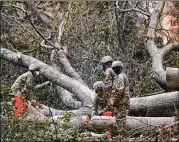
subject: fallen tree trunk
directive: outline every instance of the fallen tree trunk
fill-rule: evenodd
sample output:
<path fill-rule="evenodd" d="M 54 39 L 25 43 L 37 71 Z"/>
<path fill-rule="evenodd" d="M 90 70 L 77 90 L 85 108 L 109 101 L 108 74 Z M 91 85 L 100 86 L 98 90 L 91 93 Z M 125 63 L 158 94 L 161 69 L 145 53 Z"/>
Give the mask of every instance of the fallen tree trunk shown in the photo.
<path fill-rule="evenodd" d="M 179 93 L 177 90 L 176 92 L 172 92 L 155 95 L 151 96 L 135 98 L 131 98 L 130 101 L 130 108 L 129 115 L 132 116 L 139 116 L 162 117 L 169 117 L 174 115 L 177 108 L 178 110 L 179 108 Z"/>
<path fill-rule="evenodd" d="M 167 67 L 166 70 L 166 74 L 167 84 L 168 90 L 178 90 L 179 92 L 179 68 L 173 68 Z"/>
<path fill-rule="evenodd" d="M 33 106 L 29 105 L 28 106 L 27 117 L 26 115 L 24 119 L 28 121 L 38 122 L 42 123 L 40 122 L 47 122 L 48 118 L 40 112 L 35 108 Z"/>
<path fill-rule="evenodd" d="M 61 87 L 56 85 L 56 88 L 59 95 L 62 100 L 62 101 L 68 108 L 73 109 L 78 109 L 82 107 L 82 103 L 79 101 L 78 101 L 72 97 L 76 97 L 74 95 Z"/>
<path fill-rule="evenodd" d="M 83 84 L 85 84 L 81 77 L 80 76 L 71 65 L 68 60 L 66 56 L 67 56 L 68 53 L 67 48 L 68 47 L 64 47 L 63 46 L 64 50 L 60 50 L 58 53 L 59 60 L 61 64 L 62 64 L 65 69 L 65 70 L 69 76 L 77 80 Z"/>
<path fill-rule="evenodd" d="M 159 94 L 150 96 L 135 98 L 131 98 L 130 101 L 130 106 L 129 115 L 132 116 L 141 116 L 146 117 L 144 116 L 153 117 L 170 117 L 175 115 L 176 109 L 179 109 L 179 92 L 175 91 L 177 92 L 172 92 Z M 43 109 L 41 110 L 40 110 L 44 115 L 49 114 L 49 112 L 48 108 L 42 107 Z M 52 109 L 53 115 L 60 115 L 62 111 L 54 109 Z M 72 113 L 77 114 L 76 111 L 78 110 L 73 110 Z M 88 112 L 85 113 L 90 113 L 90 109 Z M 43 110 L 44 108 L 46 110 Z M 79 110 L 80 112 L 80 109 Z"/>
<path fill-rule="evenodd" d="M 137 117 L 127 116 L 126 119 L 122 119 L 116 120 L 115 117 L 103 116 L 93 116 L 91 120 L 89 122 L 87 126 L 89 130 L 96 132 L 106 132 L 104 131 L 109 130 L 112 132 L 116 133 L 117 131 L 117 126 L 119 130 L 120 129 L 134 129 L 142 127 L 143 128 L 152 129 L 156 128 L 160 126 L 166 126 L 172 124 L 176 122 L 176 118 L 174 117 Z M 126 121 L 126 125 L 124 125 L 124 121 Z"/>
<path fill-rule="evenodd" d="M 61 73 L 57 70 L 42 62 L 32 57 L 25 55 L 21 55 L 21 58 L 19 59 L 17 54 L 7 49 L 1 48 L 0 57 L 0 58 L 16 64 L 19 64 L 21 66 L 28 67 L 32 64 L 36 64 L 39 65 L 40 69 L 40 74 L 42 75 L 50 81 L 62 87 L 75 95 L 82 103 L 82 107 L 85 108 L 85 112 L 86 114 L 86 111 L 87 107 L 92 108 L 94 105 L 95 96 L 93 91 L 91 91 L 88 87 L 73 79 Z M 167 116 L 171 116 L 173 115 L 175 111 L 175 107 L 179 109 L 179 93 L 177 92 L 169 92 L 171 93 L 166 93 L 152 96 L 136 98 L 132 98 L 130 104 L 130 115 L 139 116 Z M 78 114 L 85 114 L 81 113 L 82 109 L 78 110 L 74 110 L 76 116 L 76 112 L 81 112 Z M 88 113 L 90 113 L 90 109 L 88 109 Z"/>
<path fill-rule="evenodd" d="M 135 117 L 127 116 L 126 121 L 126 127 L 129 129 L 135 129 L 141 127 L 147 127 L 151 129 L 156 128 L 159 126 L 166 126 L 172 124 L 176 122 L 176 118 L 174 117 Z"/>
<path fill-rule="evenodd" d="M 41 106 L 42 107 L 38 108 L 38 111 L 47 117 L 55 116 L 56 117 L 63 115 L 64 111 L 62 110 L 60 110 L 54 109 L 45 105 L 41 104 Z M 72 116 L 72 117 L 77 116 L 81 116 L 86 114 L 90 114 L 91 112 L 91 108 L 87 107 L 81 107 L 80 109 L 74 110 L 70 110 L 67 112 L 71 112 Z"/>

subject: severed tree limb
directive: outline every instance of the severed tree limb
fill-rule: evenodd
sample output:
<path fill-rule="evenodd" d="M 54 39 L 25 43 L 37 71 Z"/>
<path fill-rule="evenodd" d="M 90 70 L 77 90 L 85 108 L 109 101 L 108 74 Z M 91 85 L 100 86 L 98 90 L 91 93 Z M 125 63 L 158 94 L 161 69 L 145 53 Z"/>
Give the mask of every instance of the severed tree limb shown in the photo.
<path fill-rule="evenodd" d="M 90 129 L 92 131 L 101 132 L 105 132 L 105 128 L 106 130 L 110 130 L 113 134 L 116 132 L 117 132 L 117 125 L 119 130 L 124 128 L 125 129 L 131 129 L 129 130 L 135 129 L 141 127 L 142 127 L 147 130 L 156 128 L 154 129 L 156 129 L 161 126 L 167 126 L 176 122 L 176 118 L 174 117 L 136 117 L 128 116 L 124 119 L 116 120 L 115 117 L 101 116 L 93 116 L 91 120 L 89 121 L 88 125 L 88 129 Z M 124 123 L 124 122 L 126 122 L 125 126 Z"/>
<path fill-rule="evenodd" d="M 167 67 L 166 70 L 166 76 L 167 82 L 167 86 L 169 90 L 175 90 L 179 91 L 179 68 L 175 68 Z"/>
<path fill-rule="evenodd" d="M 83 80 L 81 78 L 72 67 L 68 60 L 66 56 L 68 55 L 68 52 L 67 47 L 62 47 L 64 48 L 59 50 L 57 55 L 58 55 L 60 62 L 63 66 L 65 69 L 65 70 L 68 74 L 70 76 L 82 83 L 84 84 Z M 82 105 L 82 103 L 81 102 L 74 99 L 74 96 L 76 97 L 76 95 L 74 95 L 61 87 L 56 85 L 56 88 L 58 92 L 60 97 L 61 97 L 63 103 L 70 108 L 75 109 L 79 109 Z M 63 34 L 64 28 L 64 24 L 65 26 L 68 17 L 71 6 L 71 2 L 69 2 L 68 6 L 68 10 L 63 17 L 63 20 L 62 18 L 61 22 L 58 27 L 58 34 L 56 46 L 57 44 L 60 48 L 61 39 Z"/>
<path fill-rule="evenodd" d="M 87 129 L 92 131 L 95 132 L 104 132 L 107 130 L 113 133 L 113 134 L 117 133 L 116 134 L 120 132 L 117 132 L 117 129 L 120 130 L 124 128 L 125 129 L 135 129 L 141 127 L 148 129 L 146 130 L 152 129 L 156 129 L 159 127 L 163 126 L 167 126 L 176 122 L 176 118 L 174 117 L 137 117 L 127 116 L 126 118 L 118 120 L 117 121 L 115 117 L 105 116 L 93 116 L 89 122 L 86 126 Z M 77 118 L 75 122 L 77 125 L 78 123 L 80 124 L 82 123 L 81 120 L 77 120 Z M 124 125 L 125 121 L 127 123 Z M 72 123 L 71 121 L 70 123 Z"/>
<path fill-rule="evenodd" d="M 76 99 L 73 98 L 77 96 L 73 96 L 75 95 L 71 93 L 65 89 L 57 85 L 55 85 L 55 86 L 60 98 L 61 98 L 63 103 L 68 107 L 72 109 L 78 109 L 82 107 L 82 103 L 81 102 L 76 100 Z M 61 69 L 52 61 L 54 60 L 51 60 L 53 65 L 52 66 L 58 70 L 61 71 Z"/>
<path fill-rule="evenodd" d="M 34 86 L 34 89 L 37 89 L 45 87 L 51 84 L 51 82 L 49 81 L 47 81 L 41 84 L 37 84 L 39 85 Z"/>
<path fill-rule="evenodd" d="M 65 69 L 65 70 L 69 76 L 77 80 L 83 84 L 84 84 L 84 81 L 82 79 L 77 73 L 71 65 L 66 56 L 68 51 L 67 52 L 67 48 L 66 46 L 64 50 L 59 50 L 58 55 L 60 62 L 63 66 Z"/>
<path fill-rule="evenodd" d="M 72 109 L 77 109 L 81 108 L 82 104 L 81 102 L 76 100 L 77 99 L 74 99 L 75 96 L 73 94 L 59 86 L 56 85 L 56 88 L 58 93 L 61 98 L 63 103 L 68 107 Z"/>
<path fill-rule="evenodd" d="M 179 92 L 176 91 L 176 92 L 163 93 L 161 94 L 144 97 L 135 98 L 131 98 L 130 101 L 130 110 L 129 114 L 132 116 L 141 116 L 158 117 L 164 117 L 176 115 L 175 114 L 176 109 L 179 109 Z"/>
<path fill-rule="evenodd" d="M 45 105 L 44 104 L 40 104 L 42 105 L 38 108 L 37 108 L 39 112 L 46 116 L 47 117 L 52 117 L 53 115 L 54 119 L 56 119 L 64 114 L 64 110 L 58 110 Z M 79 116 L 78 117 L 86 114 L 90 114 L 91 113 L 91 109 L 87 107 L 81 107 L 80 109 L 74 110 L 70 110 L 67 112 L 71 112 L 72 116 L 73 117 Z M 49 107 L 50 108 L 50 112 L 49 109 Z"/>

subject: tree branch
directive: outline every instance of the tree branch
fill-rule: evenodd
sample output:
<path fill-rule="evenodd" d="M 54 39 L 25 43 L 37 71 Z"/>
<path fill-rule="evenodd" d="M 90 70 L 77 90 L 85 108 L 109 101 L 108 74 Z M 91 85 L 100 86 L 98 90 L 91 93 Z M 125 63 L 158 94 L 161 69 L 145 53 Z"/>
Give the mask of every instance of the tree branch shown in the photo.
<path fill-rule="evenodd" d="M 136 8 L 132 8 L 130 9 L 120 9 L 119 11 L 120 13 L 133 12 L 133 11 L 138 12 L 144 15 L 149 16 L 150 16 L 150 13 L 145 12 Z"/>
<path fill-rule="evenodd" d="M 179 50 L 179 43 L 178 42 L 174 42 L 172 43 L 171 43 L 165 46 L 161 49 L 160 48 L 160 53 L 164 56 L 171 52 L 172 51 L 174 51 Z"/>
<path fill-rule="evenodd" d="M 64 50 L 59 50 L 58 54 L 61 65 L 62 64 L 65 69 L 65 70 L 70 77 L 72 77 L 77 80 L 83 84 L 84 84 L 84 81 L 82 79 L 76 72 L 69 62 L 66 56 L 66 55 L 68 51 L 67 52 L 67 47 L 64 47 Z"/>
<path fill-rule="evenodd" d="M 154 30 L 158 27 L 157 26 L 164 4 L 164 2 L 160 1 L 158 1 L 156 7 L 152 13 L 151 14 L 150 22 L 149 25 L 147 35 L 148 38 L 147 43 L 147 49 L 149 53 L 152 58 L 152 66 L 153 76 L 158 84 L 164 89 L 167 90 L 166 75 L 166 71 L 164 70 L 163 63 L 163 59 L 164 53 L 160 52 L 160 51 L 157 47 L 154 40 L 155 40 L 156 35 L 156 31 Z"/>
<path fill-rule="evenodd" d="M 49 81 L 47 81 L 41 84 L 37 84 L 39 85 L 34 86 L 34 89 L 37 89 L 45 87 L 51 84 L 51 82 Z"/>
<path fill-rule="evenodd" d="M 41 36 L 45 41 L 49 43 L 50 45 L 51 46 L 55 48 L 59 48 L 57 47 L 56 47 L 41 34 L 41 33 L 35 26 L 31 20 L 26 10 L 22 7 L 22 8 L 18 6 L 11 4 L 9 6 L 11 6 L 18 9 L 23 11 L 28 19 L 31 25 L 37 33 L 39 36 L 40 34 L 40 38 Z M 8 7 L 8 5 L 6 5 L 4 6 L 7 7 Z"/>

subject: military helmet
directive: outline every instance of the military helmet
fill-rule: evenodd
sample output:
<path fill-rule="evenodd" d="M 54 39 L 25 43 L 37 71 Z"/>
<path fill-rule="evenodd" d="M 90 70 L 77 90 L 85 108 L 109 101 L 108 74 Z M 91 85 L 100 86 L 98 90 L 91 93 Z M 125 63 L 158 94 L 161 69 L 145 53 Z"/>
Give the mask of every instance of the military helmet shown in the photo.
<path fill-rule="evenodd" d="M 36 64 L 31 64 L 29 67 L 30 72 L 31 71 L 35 71 L 40 69 L 39 68 Z"/>
<path fill-rule="evenodd" d="M 122 62 L 120 61 L 114 61 L 112 64 L 112 68 L 117 67 L 122 67 L 123 69 L 124 66 Z"/>
<path fill-rule="evenodd" d="M 114 60 L 109 56 L 104 56 L 101 60 L 100 62 L 103 63 L 112 62 Z"/>
<path fill-rule="evenodd" d="M 104 86 L 106 85 L 102 82 L 104 81 L 96 81 L 93 85 L 93 89 L 97 89 L 101 87 L 102 88 L 106 87 Z"/>

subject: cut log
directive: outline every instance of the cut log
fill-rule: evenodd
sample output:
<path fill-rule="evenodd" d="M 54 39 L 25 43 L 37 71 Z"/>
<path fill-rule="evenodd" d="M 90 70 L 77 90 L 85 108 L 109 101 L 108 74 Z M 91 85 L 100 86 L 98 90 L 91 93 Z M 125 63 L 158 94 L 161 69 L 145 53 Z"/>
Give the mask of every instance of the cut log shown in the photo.
<path fill-rule="evenodd" d="M 87 126 L 87 128 L 91 131 L 95 132 L 99 132 L 103 133 L 108 130 L 109 131 L 113 131 L 111 132 L 116 133 L 117 131 L 117 125 L 115 117 L 105 116 L 93 116 L 89 122 Z"/>
<path fill-rule="evenodd" d="M 126 120 L 126 124 L 127 128 L 131 129 L 135 129 L 141 127 L 149 127 L 151 129 L 155 128 L 159 126 L 166 126 L 172 124 L 176 122 L 176 117 L 135 117 L 127 116 Z"/>
<path fill-rule="evenodd" d="M 175 114 L 176 109 L 179 109 L 179 92 L 177 91 L 175 92 L 164 93 L 160 94 L 151 96 L 135 98 L 131 98 L 130 101 L 130 108 L 129 115 L 132 116 L 141 116 L 158 117 L 167 117 L 174 116 Z"/>
<path fill-rule="evenodd" d="M 176 122 L 176 117 L 137 117 L 127 116 L 126 118 L 117 120 L 116 121 L 115 117 L 103 116 L 93 116 L 91 120 L 89 121 L 88 125 L 88 129 L 92 130 L 90 131 L 101 132 L 106 132 L 104 131 L 109 130 L 112 132 L 116 132 L 118 126 L 118 129 L 122 129 L 125 128 L 130 129 L 134 129 L 142 127 L 144 128 L 151 129 L 155 128 L 159 126 L 166 126 L 172 124 Z M 124 125 L 124 123 L 126 120 L 126 125 Z"/>
<path fill-rule="evenodd" d="M 175 68 L 167 67 L 166 70 L 166 74 L 167 84 L 168 90 L 175 90 L 179 91 L 179 68 Z"/>
<path fill-rule="evenodd" d="M 36 122 L 42 123 L 43 122 L 47 122 L 48 118 L 38 111 L 37 109 L 30 105 L 28 105 L 28 107 L 27 116 L 26 114 L 24 120 Z"/>
<path fill-rule="evenodd" d="M 129 115 L 132 116 L 141 116 L 160 117 L 169 117 L 174 116 L 176 109 L 178 109 L 179 111 L 179 92 L 171 92 L 169 93 L 164 93 L 150 96 L 135 98 L 131 98 L 130 101 L 130 106 Z M 90 109 L 86 108 L 82 108 L 78 110 L 73 110 L 71 111 L 74 116 L 77 115 L 79 116 L 85 114 L 90 113 Z M 47 106 L 45 108 L 44 104 L 41 109 L 38 110 L 43 113 L 45 116 L 49 116 L 49 110 Z M 63 112 L 64 111 L 53 109 L 51 107 L 52 114 L 55 115 L 61 115 Z M 85 113 L 82 113 L 83 112 Z"/>

